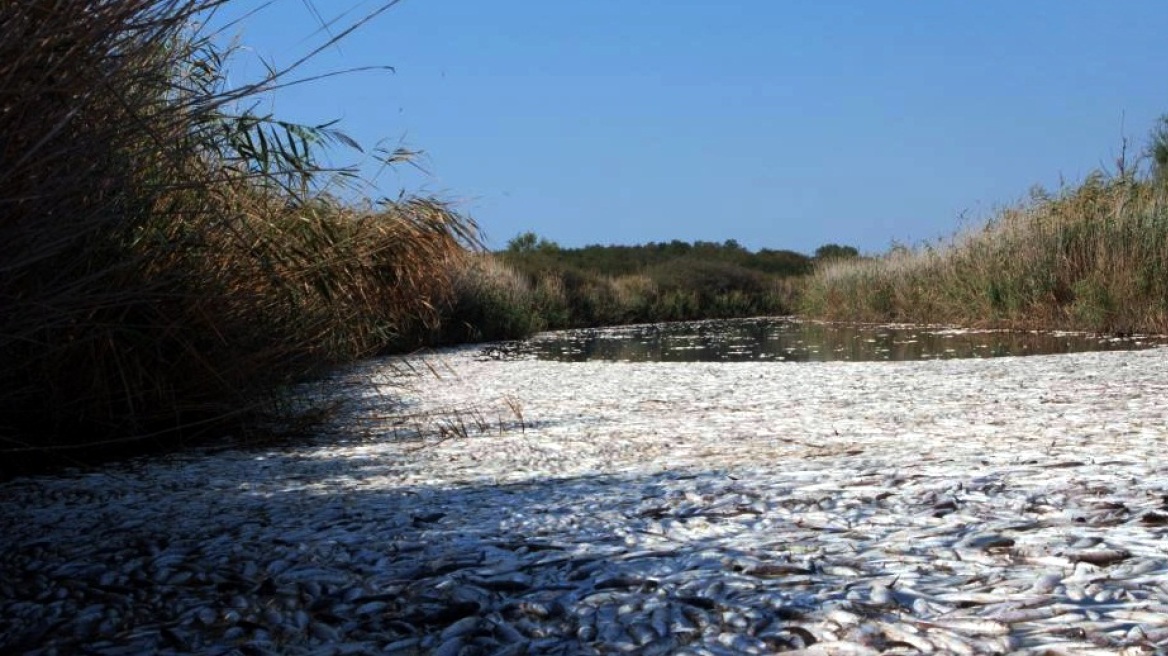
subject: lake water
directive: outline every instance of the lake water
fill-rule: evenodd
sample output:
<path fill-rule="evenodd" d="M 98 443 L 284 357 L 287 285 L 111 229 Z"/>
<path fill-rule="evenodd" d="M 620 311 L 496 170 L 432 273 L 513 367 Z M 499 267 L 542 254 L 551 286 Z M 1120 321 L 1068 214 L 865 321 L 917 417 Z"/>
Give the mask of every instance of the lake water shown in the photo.
<path fill-rule="evenodd" d="M 746 319 L 669 323 L 543 333 L 525 341 L 487 348 L 491 357 L 534 357 L 538 359 L 572 362 L 595 360 L 606 361 L 736 362 L 759 361 L 819 362 L 828 361 L 898 361 L 946 358 L 979 358 L 1112 350 L 1132 350 L 1168 344 L 1168 337 L 1112 338 L 1073 333 L 959 330 L 924 326 L 835 324 L 779 318 Z"/>

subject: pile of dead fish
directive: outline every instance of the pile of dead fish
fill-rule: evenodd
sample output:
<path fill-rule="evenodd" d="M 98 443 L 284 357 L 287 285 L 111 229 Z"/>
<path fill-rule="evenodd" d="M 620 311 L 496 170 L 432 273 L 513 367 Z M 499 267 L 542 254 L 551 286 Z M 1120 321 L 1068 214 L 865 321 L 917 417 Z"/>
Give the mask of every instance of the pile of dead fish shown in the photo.
<path fill-rule="evenodd" d="M 718 369 L 614 365 L 575 371 L 600 388 L 582 387 L 575 407 L 538 363 L 473 360 L 476 375 L 430 381 L 433 397 L 480 398 L 478 409 L 526 404 L 496 424 L 404 440 L 387 433 L 296 448 L 177 457 L 0 484 L 0 653 L 417 654 L 916 654 L 1153 654 L 1168 651 L 1168 464 L 1162 452 L 1168 396 L 1158 395 L 1164 354 L 1104 354 L 874 369 L 797 365 L 772 375 L 754 365 Z M 849 375 L 842 389 L 902 382 L 879 398 L 859 396 L 833 411 L 842 394 L 808 381 Z M 992 406 L 980 420 L 952 421 L 954 407 Z M 517 383 L 525 366 L 544 383 Z M 1126 386 L 1104 389 L 1122 371 Z M 707 422 L 694 421 L 696 408 L 708 408 Z"/>

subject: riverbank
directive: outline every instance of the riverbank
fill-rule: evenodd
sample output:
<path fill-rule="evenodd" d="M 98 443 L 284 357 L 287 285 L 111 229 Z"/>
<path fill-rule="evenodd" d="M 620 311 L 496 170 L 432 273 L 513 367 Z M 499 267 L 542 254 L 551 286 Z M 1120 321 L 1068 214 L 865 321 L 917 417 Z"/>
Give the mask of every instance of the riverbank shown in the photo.
<path fill-rule="evenodd" d="M 899 363 L 577 363 L 490 360 L 465 347 L 411 363 L 414 373 L 387 375 L 373 362 L 338 382 L 337 391 L 366 401 L 314 443 L 279 449 L 174 455 L 76 475 L 21 479 L 0 486 L 0 647 L 41 654 L 87 646 L 95 653 L 207 651 L 232 644 L 259 653 L 315 653 L 322 649 L 413 653 L 756 653 L 809 647 L 812 653 L 877 653 L 880 649 L 954 653 L 1043 653 L 1149 653 L 1168 644 L 1167 458 L 1165 350 Z"/>
<path fill-rule="evenodd" d="M 798 313 L 804 316 L 839 321 L 947 323 L 961 326 L 1084 331 L 1106 334 L 1168 333 L 1168 172 L 1168 159 L 1149 176 L 1091 174 L 1082 184 L 1051 193 L 1036 188 L 1028 201 L 999 211 L 985 224 L 967 229 L 952 238 L 914 248 L 896 247 L 880 258 L 860 258 L 826 264 L 802 281 Z M 1168 132 L 1161 130 L 1153 141 L 1168 158 Z"/>

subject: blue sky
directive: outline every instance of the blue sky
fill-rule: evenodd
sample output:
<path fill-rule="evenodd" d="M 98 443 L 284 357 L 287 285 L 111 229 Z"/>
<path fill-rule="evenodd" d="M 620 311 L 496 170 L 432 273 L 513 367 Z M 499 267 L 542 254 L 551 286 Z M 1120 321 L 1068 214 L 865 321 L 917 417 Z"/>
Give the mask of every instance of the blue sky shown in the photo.
<path fill-rule="evenodd" d="M 531 230 L 565 245 L 735 239 L 751 248 L 787 248 L 808 253 L 828 241 L 853 245 L 869 253 L 946 237 L 1027 196 L 1033 184 L 1056 188 L 1102 167 L 1113 168 L 1125 135 L 1137 152 L 1159 116 L 1168 112 L 1168 59 L 1163 49 L 1168 3 L 1161 0 L 1100 2 L 1080 0 L 783 1 L 599 0 L 403 0 L 302 69 L 303 74 L 375 65 L 393 66 L 395 73 L 353 73 L 279 91 L 264 105 L 281 117 L 314 124 L 335 119 L 358 142 L 423 150 L 425 174 L 407 166 L 380 173 L 373 195 L 395 196 L 402 191 L 440 196 L 477 220 L 491 246 L 500 247 L 519 232 Z M 346 25 L 380 6 L 372 0 L 275 0 L 232 31 L 248 49 L 230 68 L 233 81 L 244 82 L 262 71 L 254 56 L 285 66 L 323 41 L 319 17 Z M 256 0 L 236 0 L 218 15 L 221 21 L 265 4 Z"/>

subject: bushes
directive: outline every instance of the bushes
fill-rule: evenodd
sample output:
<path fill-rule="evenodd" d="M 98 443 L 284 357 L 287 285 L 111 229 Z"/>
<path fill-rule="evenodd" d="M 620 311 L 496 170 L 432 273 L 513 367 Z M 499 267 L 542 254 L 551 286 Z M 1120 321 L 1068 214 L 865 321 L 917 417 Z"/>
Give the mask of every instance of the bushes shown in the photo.
<path fill-rule="evenodd" d="M 439 343 L 456 343 L 524 338 L 546 327 L 536 292 L 525 278 L 498 260 L 487 255 L 479 255 L 455 270 L 452 298 L 444 313 Z"/>
<path fill-rule="evenodd" d="M 574 269 L 604 276 L 617 277 L 637 274 L 649 269 L 683 259 L 732 265 L 766 274 L 784 277 L 805 275 L 811 271 L 812 259 L 795 251 L 764 249 L 752 253 L 732 239 L 721 243 L 701 241 L 689 243 L 676 240 L 666 243 L 650 243 L 642 245 L 591 245 L 580 248 L 564 248 L 530 231 L 509 240 L 506 250 L 499 254 L 509 263 L 525 271 L 533 269 Z M 844 252 L 855 252 L 855 248 L 829 245 Z"/>
<path fill-rule="evenodd" d="M 727 262 L 709 261 L 688 257 L 671 261 L 648 270 L 647 274 L 664 290 L 684 290 L 693 291 L 706 300 L 735 290 L 748 294 L 759 294 L 766 286 L 767 279 L 763 274 Z"/>
<path fill-rule="evenodd" d="M 442 342 L 523 338 L 538 330 L 666 321 L 787 314 L 793 306 L 797 285 L 790 281 L 719 260 L 709 261 L 691 255 L 646 269 L 643 273 L 610 276 L 558 263 L 551 248 L 521 250 L 529 256 L 517 259 L 514 248 L 504 257 L 486 254 L 476 257 L 472 266 L 459 274 L 455 301 L 447 309 Z"/>
<path fill-rule="evenodd" d="M 291 125 L 232 109 L 264 85 L 227 89 L 219 65 L 229 57 L 189 28 L 191 18 L 222 3 L 217 0 L 127 0 L 119 3 L 65 0 L 6 3 L 0 10 L 0 360 L 0 458 L 59 450 L 71 453 L 85 444 L 165 444 L 241 426 L 239 419 L 283 412 L 279 388 L 389 344 L 413 341 L 438 319 L 435 310 L 449 294 L 449 272 L 473 234 L 473 224 L 433 200 L 415 199 L 373 207 L 353 207 L 314 191 L 316 149 L 341 136 L 323 129 Z"/>

